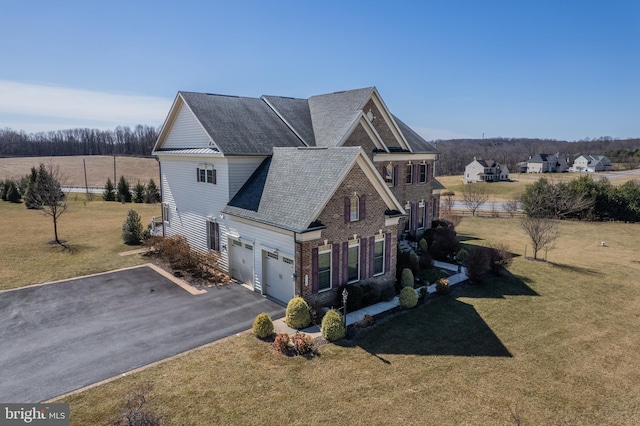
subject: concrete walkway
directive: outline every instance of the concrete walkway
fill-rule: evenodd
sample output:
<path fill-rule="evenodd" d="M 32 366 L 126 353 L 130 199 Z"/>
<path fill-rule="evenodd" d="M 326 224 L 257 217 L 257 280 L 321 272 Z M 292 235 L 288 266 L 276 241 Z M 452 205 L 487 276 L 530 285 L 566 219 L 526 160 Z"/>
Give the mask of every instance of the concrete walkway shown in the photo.
<path fill-rule="evenodd" d="M 365 315 L 369 315 L 374 316 L 392 309 L 398 306 L 398 295 L 391 300 L 381 302 L 366 307 L 356 311 L 347 313 L 347 326 L 354 324 L 364 319 Z M 466 268 L 462 267 L 459 274 L 457 265 L 436 261 L 434 261 L 434 266 L 441 269 L 445 269 L 456 273 L 448 277 L 449 283 L 452 287 L 466 280 L 467 281 Z M 274 320 L 274 329 L 276 333 L 282 333 L 293 334 L 299 331 L 289 327 L 285 322 L 284 318 Z M 320 327 L 316 325 L 300 330 L 313 338 L 321 336 Z M 436 283 L 427 286 L 429 294 L 436 293 Z"/>

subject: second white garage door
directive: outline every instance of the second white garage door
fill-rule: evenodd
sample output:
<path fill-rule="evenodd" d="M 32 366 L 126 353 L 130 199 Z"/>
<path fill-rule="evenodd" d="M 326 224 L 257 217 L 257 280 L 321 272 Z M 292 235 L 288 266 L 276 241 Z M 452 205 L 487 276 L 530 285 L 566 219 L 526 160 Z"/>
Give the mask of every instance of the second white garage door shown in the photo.
<path fill-rule="evenodd" d="M 293 259 L 273 252 L 263 251 L 264 279 L 264 285 L 263 292 L 272 298 L 287 304 L 290 299 L 294 297 L 294 263 Z"/>

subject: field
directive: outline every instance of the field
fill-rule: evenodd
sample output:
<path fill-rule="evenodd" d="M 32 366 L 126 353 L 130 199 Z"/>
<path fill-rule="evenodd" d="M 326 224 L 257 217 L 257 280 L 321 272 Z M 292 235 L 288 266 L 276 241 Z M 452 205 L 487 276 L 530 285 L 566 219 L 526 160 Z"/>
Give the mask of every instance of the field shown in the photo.
<path fill-rule="evenodd" d="M 92 186 L 104 186 L 108 178 L 114 179 L 114 156 L 63 156 L 61 157 L 36 157 L 0 158 L 0 180 L 8 179 L 18 179 L 30 173 L 31 167 L 38 167 L 40 163 L 47 165 L 51 163 L 55 166 L 59 166 L 60 173 L 64 178 L 62 184 L 72 186 L 85 186 L 83 159 L 85 161 L 87 174 L 87 185 Z M 123 175 L 133 187 L 138 181 L 146 185 L 152 177 L 159 186 L 159 166 L 157 160 L 150 158 L 128 157 L 116 157 L 116 179 Z"/>
<path fill-rule="evenodd" d="M 0 269 L 0 290 L 57 280 L 140 264 L 148 261 L 138 255 L 122 257 L 117 253 L 133 249 L 122 242 L 121 230 L 129 209 L 134 209 L 140 214 L 144 227 L 150 222 L 151 218 L 161 214 L 159 205 L 95 201 L 87 202 L 84 194 L 69 194 L 68 211 L 61 215 L 58 222 L 59 237 L 66 242 L 67 249 L 51 242 L 54 238 L 52 220 L 39 211 L 29 210 L 22 204 L 13 204 L 0 201 L 0 251 L 3 265 Z"/>
<path fill-rule="evenodd" d="M 508 273 L 488 279 L 483 286 L 456 289 L 448 296 L 433 299 L 420 307 L 385 318 L 374 327 L 363 330 L 356 338 L 322 346 L 314 358 L 285 358 L 247 332 L 62 399 L 70 404 L 72 425 L 106 424 L 122 410 L 128 396 L 143 384 L 152 384 L 148 407 L 163 414 L 167 425 L 291 424 L 382 425 L 400 424 L 433 425 L 523 424 L 630 425 L 640 424 L 640 283 L 640 261 L 637 253 L 639 224 L 562 222 L 560 240 L 547 254 L 547 263 L 524 260 L 526 239 L 517 219 L 465 217 L 457 230 L 463 244 L 482 245 L 499 242 L 507 244 L 516 256 Z M 59 236 L 67 242 L 68 249 L 49 243 L 53 238 L 52 220 L 21 205 L 0 202 L 0 251 L 3 265 L 0 269 L 0 290 L 141 264 L 147 260 L 139 255 L 120 257 L 118 253 L 132 248 L 121 243 L 121 227 L 129 207 L 138 210 L 145 224 L 161 213 L 158 205 L 87 202 L 82 195 L 70 195 L 70 210 L 60 218 Z M 495 188 L 509 183 L 488 185 Z"/>
<path fill-rule="evenodd" d="M 237 336 L 64 399 L 71 404 L 72 424 L 103 424 L 120 411 L 128 395 L 144 384 L 153 384 L 148 407 L 164 414 L 166 423 L 183 425 L 250 424 L 452 424 L 528 424 L 636 425 L 640 420 L 640 334 L 640 288 L 637 279 L 640 269 L 637 253 L 638 224 L 562 222 L 562 236 L 546 263 L 524 260 L 525 239 L 516 218 L 465 218 L 458 229 L 464 244 L 507 243 L 517 256 L 508 274 L 490 279 L 484 286 L 462 288 L 414 309 L 387 318 L 374 327 L 363 331 L 356 339 L 323 346 L 315 358 L 286 358 L 249 334 Z"/>
<path fill-rule="evenodd" d="M 485 187 L 489 195 L 489 201 L 504 201 L 512 199 L 518 196 L 524 192 L 526 185 L 531 184 L 535 182 L 542 177 L 554 182 L 567 181 L 577 178 L 585 174 L 575 173 L 556 173 L 534 174 L 526 174 L 511 174 L 511 182 L 501 182 L 479 183 L 473 184 Z M 620 172 L 592 173 L 588 174 L 594 179 L 598 179 L 603 177 L 607 177 L 611 183 L 618 185 L 630 180 L 640 180 L 640 170 L 635 170 L 630 172 Z M 454 176 L 438 176 L 437 178 L 448 190 L 458 194 L 463 189 L 463 175 L 456 175 Z M 453 200 L 460 200 L 461 196 L 454 196 Z"/>

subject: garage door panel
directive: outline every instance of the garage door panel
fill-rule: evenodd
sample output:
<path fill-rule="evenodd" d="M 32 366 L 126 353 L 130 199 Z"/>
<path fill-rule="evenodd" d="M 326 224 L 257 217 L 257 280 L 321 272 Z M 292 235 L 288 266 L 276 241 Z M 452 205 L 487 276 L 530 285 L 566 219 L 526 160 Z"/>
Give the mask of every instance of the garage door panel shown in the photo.
<path fill-rule="evenodd" d="M 253 285 L 253 245 L 249 243 L 244 243 L 241 241 L 232 239 L 230 242 L 229 247 L 231 247 L 230 256 L 230 275 L 235 279 L 243 283 Z"/>
<path fill-rule="evenodd" d="M 294 295 L 294 285 L 293 281 L 294 265 L 293 259 L 271 252 L 264 251 L 264 281 L 266 285 L 266 294 L 273 298 L 282 302 L 287 303 Z"/>

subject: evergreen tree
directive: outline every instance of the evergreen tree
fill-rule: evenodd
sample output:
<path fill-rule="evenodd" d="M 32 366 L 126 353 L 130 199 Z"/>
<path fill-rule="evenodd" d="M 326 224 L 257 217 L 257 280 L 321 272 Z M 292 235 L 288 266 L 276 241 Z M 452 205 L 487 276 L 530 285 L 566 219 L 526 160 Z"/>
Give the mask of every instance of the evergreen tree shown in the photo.
<path fill-rule="evenodd" d="M 145 202 L 148 203 L 155 203 L 160 202 L 161 198 L 160 193 L 153 179 L 150 179 L 150 180 L 146 188 L 145 197 Z"/>
<path fill-rule="evenodd" d="M 128 181 L 122 176 L 121 176 L 117 185 L 117 195 L 119 200 L 123 203 L 128 203 L 132 201 L 132 196 L 129 185 Z"/>
<path fill-rule="evenodd" d="M 139 214 L 135 210 L 131 209 L 128 212 L 126 220 L 122 228 L 122 236 L 125 244 L 131 245 L 135 245 L 140 244 L 143 238 L 144 229 Z"/>
<path fill-rule="evenodd" d="M 30 175 L 28 176 L 29 180 L 25 197 L 25 206 L 30 209 L 35 209 L 39 208 L 37 198 L 37 190 L 38 174 L 38 170 L 32 166 Z"/>
<path fill-rule="evenodd" d="M 109 177 L 104 188 L 103 197 L 104 201 L 116 201 L 116 197 L 115 188 Z"/>
<path fill-rule="evenodd" d="M 145 198 L 145 186 L 138 181 L 136 185 L 134 186 L 133 191 L 133 202 L 136 203 L 143 203 Z"/>
<path fill-rule="evenodd" d="M 6 197 L 6 201 L 8 201 L 12 203 L 20 203 L 21 199 L 22 198 L 20 193 L 18 187 L 14 181 L 10 180 L 9 183 L 7 192 Z"/>

